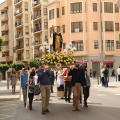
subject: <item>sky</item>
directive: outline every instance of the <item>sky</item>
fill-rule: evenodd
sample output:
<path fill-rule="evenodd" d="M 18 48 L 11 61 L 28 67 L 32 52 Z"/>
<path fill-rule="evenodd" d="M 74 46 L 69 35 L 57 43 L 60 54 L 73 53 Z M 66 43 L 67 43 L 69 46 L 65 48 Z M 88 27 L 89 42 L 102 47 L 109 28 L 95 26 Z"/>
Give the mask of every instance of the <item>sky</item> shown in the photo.
<path fill-rule="evenodd" d="M 6 0 L 0 0 L 0 4 L 5 1 Z"/>

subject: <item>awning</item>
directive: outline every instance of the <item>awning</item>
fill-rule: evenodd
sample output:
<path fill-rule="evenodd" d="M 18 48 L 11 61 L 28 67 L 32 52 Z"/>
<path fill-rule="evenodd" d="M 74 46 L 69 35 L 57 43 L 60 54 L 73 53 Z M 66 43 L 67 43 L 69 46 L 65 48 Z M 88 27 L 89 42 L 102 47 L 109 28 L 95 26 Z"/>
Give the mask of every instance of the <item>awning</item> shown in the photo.
<path fill-rule="evenodd" d="M 116 60 L 103 60 L 103 63 L 112 63 Z"/>
<path fill-rule="evenodd" d="M 90 60 L 76 60 L 77 62 L 82 63 L 86 63 Z"/>
<path fill-rule="evenodd" d="M 93 62 L 98 63 L 102 61 L 98 59 L 95 59 L 90 61 Z"/>

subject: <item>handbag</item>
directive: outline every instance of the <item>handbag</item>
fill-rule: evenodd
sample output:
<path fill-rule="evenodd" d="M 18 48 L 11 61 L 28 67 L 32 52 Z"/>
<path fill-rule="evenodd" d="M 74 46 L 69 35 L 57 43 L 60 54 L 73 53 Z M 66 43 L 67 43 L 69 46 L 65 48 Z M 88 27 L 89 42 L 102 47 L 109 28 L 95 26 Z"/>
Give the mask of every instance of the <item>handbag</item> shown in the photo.
<path fill-rule="evenodd" d="M 39 95 L 41 91 L 39 86 L 37 85 L 35 85 L 34 91 L 34 95 Z"/>

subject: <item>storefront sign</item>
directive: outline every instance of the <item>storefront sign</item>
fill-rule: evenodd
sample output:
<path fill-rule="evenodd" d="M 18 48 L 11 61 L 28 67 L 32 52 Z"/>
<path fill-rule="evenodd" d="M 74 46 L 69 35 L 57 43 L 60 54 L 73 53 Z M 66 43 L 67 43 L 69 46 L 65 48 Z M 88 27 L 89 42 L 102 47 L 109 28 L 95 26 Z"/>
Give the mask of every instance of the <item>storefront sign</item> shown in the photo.
<path fill-rule="evenodd" d="M 112 63 L 116 60 L 103 60 L 103 63 Z"/>
<path fill-rule="evenodd" d="M 90 60 L 93 62 L 101 62 L 101 60 L 100 60 L 94 59 L 96 60 Z"/>

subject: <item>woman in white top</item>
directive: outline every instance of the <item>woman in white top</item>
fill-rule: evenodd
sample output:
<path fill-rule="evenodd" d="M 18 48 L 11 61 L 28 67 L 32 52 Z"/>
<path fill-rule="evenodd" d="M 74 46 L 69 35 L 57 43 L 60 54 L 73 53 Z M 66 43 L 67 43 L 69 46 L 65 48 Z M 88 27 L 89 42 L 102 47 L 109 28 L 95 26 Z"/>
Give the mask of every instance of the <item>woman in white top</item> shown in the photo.
<path fill-rule="evenodd" d="M 64 80 L 63 71 L 61 67 L 57 74 L 57 96 L 62 98 L 63 96 L 64 98 Z"/>
<path fill-rule="evenodd" d="M 35 84 L 35 86 L 38 85 L 38 76 L 37 71 L 34 77 L 33 77 Z M 40 94 L 38 95 L 34 95 L 34 100 L 39 100 L 40 98 Z"/>

